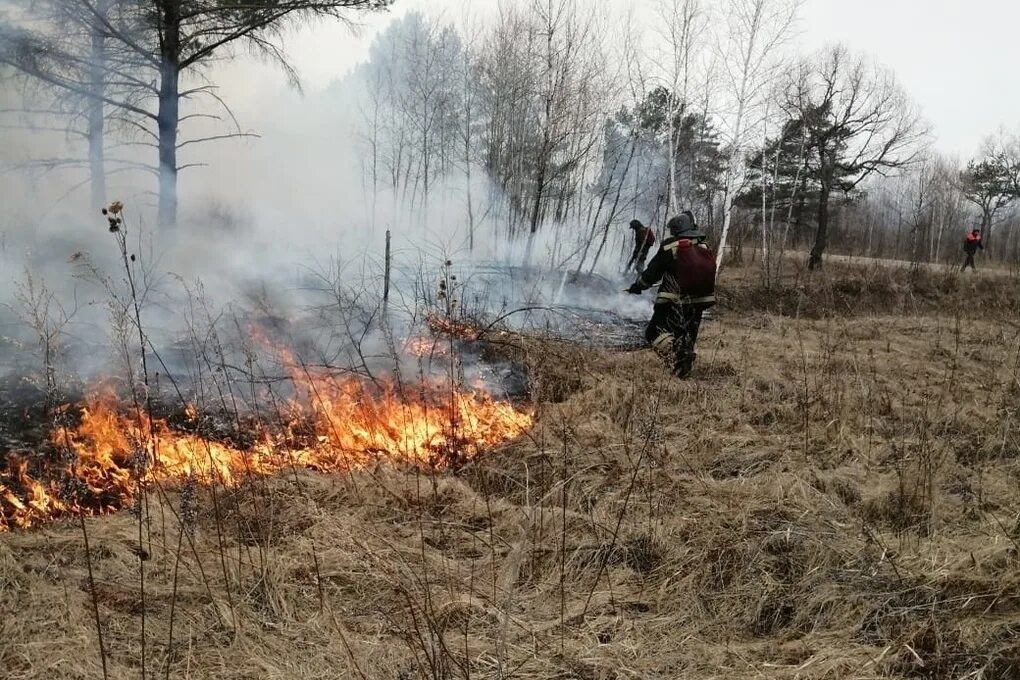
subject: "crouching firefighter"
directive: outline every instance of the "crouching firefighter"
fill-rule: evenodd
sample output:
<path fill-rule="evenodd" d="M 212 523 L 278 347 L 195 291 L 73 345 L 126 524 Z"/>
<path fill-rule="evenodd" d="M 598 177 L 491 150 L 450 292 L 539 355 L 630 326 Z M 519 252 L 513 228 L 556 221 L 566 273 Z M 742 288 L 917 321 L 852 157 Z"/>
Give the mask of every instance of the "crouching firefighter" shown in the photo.
<path fill-rule="evenodd" d="M 715 304 L 715 288 L 716 270 L 715 253 L 706 245 L 704 234 L 700 232 L 691 213 L 686 211 L 668 221 L 667 227 L 670 234 L 650 263 L 628 290 L 632 294 L 638 294 L 662 281 L 655 300 L 653 314 L 646 330 L 646 338 L 656 352 L 673 366 L 673 374 L 683 379 L 690 374 L 696 356 L 694 349 L 704 311 Z"/>

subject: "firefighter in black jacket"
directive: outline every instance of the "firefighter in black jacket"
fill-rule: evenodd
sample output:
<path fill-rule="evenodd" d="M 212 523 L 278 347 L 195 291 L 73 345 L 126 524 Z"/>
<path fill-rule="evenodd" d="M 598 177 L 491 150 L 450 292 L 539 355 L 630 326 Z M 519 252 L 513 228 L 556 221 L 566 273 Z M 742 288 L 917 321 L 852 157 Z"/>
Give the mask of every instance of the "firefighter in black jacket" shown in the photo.
<path fill-rule="evenodd" d="M 640 221 L 635 219 L 630 222 L 630 229 L 634 230 L 635 240 L 635 246 L 631 257 L 626 266 L 625 271 L 629 272 L 632 267 L 639 273 L 644 269 L 647 256 L 652 246 L 655 242 L 655 235 L 651 228 L 644 226 Z"/>
<path fill-rule="evenodd" d="M 694 351 L 703 312 L 714 304 L 716 266 L 714 253 L 705 243 L 705 236 L 699 230 L 691 213 L 686 211 L 680 215 L 672 218 L 667 225 L 670 234 L 650 263 L 628 290 L 632 294 L 639 294 L 661 281 L 656 298 L 652 317 L 646 329 L 646 338 L 655 351 L 672 363 L 673 373 L 682 379 L 690 374 L 696 355 Z"/>

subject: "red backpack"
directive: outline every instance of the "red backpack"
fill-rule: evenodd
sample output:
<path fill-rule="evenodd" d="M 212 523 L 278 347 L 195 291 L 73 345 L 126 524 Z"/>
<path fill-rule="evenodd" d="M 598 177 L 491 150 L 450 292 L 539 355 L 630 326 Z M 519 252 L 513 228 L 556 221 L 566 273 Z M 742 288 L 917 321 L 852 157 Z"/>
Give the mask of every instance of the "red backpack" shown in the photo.
<path fill-rule="evenodd" d="M 713 295 L 715 290 L 716 268 L 716 257 L 714 251 L 705 245 L 689 239 L 682 239 L 677 241 L 672 274 L 677 282 L 678 292 L 683 295 L 694 297 L 704 297 Z"/>

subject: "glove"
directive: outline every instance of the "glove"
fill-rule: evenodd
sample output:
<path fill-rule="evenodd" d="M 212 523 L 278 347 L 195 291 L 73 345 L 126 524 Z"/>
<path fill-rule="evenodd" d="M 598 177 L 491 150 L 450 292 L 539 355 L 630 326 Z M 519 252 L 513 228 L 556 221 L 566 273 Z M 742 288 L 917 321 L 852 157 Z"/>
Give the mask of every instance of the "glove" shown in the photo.
<path fill-rule="evenodd" d="M 639 295 L 643 292 L 643 288 L 639 282 L 635 282 L 628 288 L 627 293 L 635 295 Z"/>

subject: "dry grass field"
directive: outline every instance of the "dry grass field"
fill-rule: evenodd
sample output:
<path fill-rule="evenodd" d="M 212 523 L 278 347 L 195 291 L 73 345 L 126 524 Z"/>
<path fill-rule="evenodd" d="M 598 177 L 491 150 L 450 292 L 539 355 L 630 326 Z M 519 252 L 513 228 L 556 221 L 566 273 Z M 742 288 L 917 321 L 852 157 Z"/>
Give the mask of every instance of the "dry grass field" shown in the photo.
<path fill-rule="evenodd" d="M 667 375 L 648 350 L 612 354 L 519 337 L 510 351 L 530 366 L 535 427 L 524 436 L 455 470 L 433 474 L 381 464 L 349 475 L 285 474 L 235 488 L 151 489 L 140 543 L 138 519 L 130 512 L 61 523 L 0 534 L 0 677 L 11 680 L 103 677 L 120 678 L 412 679 L 811 678 L 1019 678 L 1020 674 L 1020 294 L 1016 279 L 835 265 L 817 275 L 791 273 L 782 285 L 765 290 L 750 271 L 725 272 L 721 305 L 704 328 L 693 378 L 680 382 Z"/>

